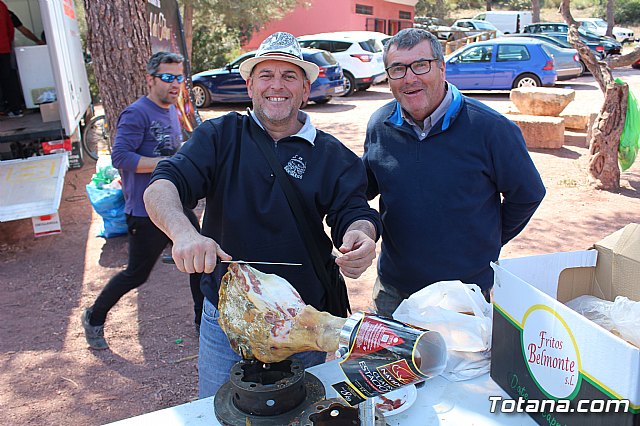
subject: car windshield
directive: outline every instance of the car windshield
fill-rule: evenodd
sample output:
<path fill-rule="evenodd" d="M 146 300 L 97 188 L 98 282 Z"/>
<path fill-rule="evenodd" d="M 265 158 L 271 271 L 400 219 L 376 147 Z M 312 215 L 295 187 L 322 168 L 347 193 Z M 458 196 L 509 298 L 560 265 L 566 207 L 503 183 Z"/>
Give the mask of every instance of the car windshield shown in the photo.
<path fill-rule="evenodd" d="M 591 22 L 595 24 L 595 25 L 599 27 L 603 27 L 605 28 L 607 27 L 607 23 L 605 20 L 601 19 L 596 19 L 598 20 L 589 21 Z"/>

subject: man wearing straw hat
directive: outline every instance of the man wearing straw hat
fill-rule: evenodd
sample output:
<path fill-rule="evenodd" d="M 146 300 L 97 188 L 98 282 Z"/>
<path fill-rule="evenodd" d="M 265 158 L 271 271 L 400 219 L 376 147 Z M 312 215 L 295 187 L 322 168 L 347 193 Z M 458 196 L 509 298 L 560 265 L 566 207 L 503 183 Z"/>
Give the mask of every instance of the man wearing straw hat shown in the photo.
<path fill-rule="evenodd" d="M 231 349 L 227 338 L 218 324 L 218 288 L 227 265 L 216 261 L 236 259 L 299 263 L 304 266 L 255 265 L 262 272 L 281 276 L 294 286 L 304 301 L 320 310 L 326 309 L 327 294 L 315 270 L 305 241 L 300 235 L 297 224 L 284 192 L 259 143 L 272 150 L 294 188 L 300 195 L 313 238 L 321 248 L 320 253 L 328 269 L 332 263 L 332 243 L 342 254 L 334 261 L 346 277 L 357 278 L 370 266 L 375 256 L 375 243 L 381 227 L 377 212 L 369 207 L 365 196 L 366 174 L 358 157 L 335 138 L 313 126 L 308 115 L 298 108 L 308 100 L 311 83 L 318 77 L 319 67 L 304 60 L 297 40 L 289 33 L 279 32 L 270 36 L 262 43 L 255 56 L 241 64 L 240 72 L 246 83 L 254 108 L 245 115 L 232 113 L 204 122 L 175 156 L 158 164 L 144 198 L 150 217 L 173 241 L 173 257 L 178 268 L 185 273 L 204 272 L 201 286 L 205 299 L 200 339 L 199 366 L 199 397 L 211 396 L 228 380 L 230 368 L 241 358 Z M 183 214 L 182 206 L 193 204 L 206 197 L 206 208 L 201 235 Z M 304 352 L 294 355 L 308 367 L 324 362 L 326 353 Z M 331 229 L 331 239 L 323 232 L 323 219 Z"/>

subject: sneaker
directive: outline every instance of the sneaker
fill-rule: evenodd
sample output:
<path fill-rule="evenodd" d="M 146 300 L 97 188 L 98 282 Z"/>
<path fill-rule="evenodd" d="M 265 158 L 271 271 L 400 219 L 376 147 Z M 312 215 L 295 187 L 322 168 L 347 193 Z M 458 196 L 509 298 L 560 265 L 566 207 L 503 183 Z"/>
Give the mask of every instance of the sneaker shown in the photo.
<path fill-rule="evenodd" d="M 94 349 L 101 350 L 108 349 L 109 347 L 104 337 L 104 325 L 94 326 L 90 324 L 90 320 L 92 309 L 88 308 L 83 311 L 81 319 L 85 334 L 86 341 L 90 347 Z"/>
<path fill-rule="evenodd" d="M 24 115 L 22 110 L 13 110 L 15 111 L 11 111 L 6 115 L 10 118 L 19 118 L 24 116 L 22 115 Z"/>

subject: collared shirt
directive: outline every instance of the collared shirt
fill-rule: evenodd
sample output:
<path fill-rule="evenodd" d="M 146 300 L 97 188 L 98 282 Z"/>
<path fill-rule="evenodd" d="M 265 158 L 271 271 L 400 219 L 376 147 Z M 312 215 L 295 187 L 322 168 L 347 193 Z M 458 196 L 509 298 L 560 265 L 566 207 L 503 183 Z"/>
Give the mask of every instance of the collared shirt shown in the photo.
<path fill-rule="evenodd" d="M 438 122 L 445 114 L 452 102 L 453 98 L 453 94 L 451 90 L 449 90 L 447 84 L 445 95 L 442 101 L 432 114 L 424 119 L 422 128 L 411 118 L 409 114 L 402 109 L 402 115 L 404 119 L 412 128 L 420 140 L 424 140 L 426 138 L 434 124 Z"/>
<path fill-rule="evenodd" d="M 297 133 L 291 136 L 296 136 L 301 138 L 309 142 L 313 147 L 317 132 L 316 129 L 311 122 L 310 116 L 306 113 L 302 111 L 298 111 L 297 119 L 304 125 Z M 253 110 L 251 110 L 250 115 L 261 128 L 266 131 L 264 127 Z"/>

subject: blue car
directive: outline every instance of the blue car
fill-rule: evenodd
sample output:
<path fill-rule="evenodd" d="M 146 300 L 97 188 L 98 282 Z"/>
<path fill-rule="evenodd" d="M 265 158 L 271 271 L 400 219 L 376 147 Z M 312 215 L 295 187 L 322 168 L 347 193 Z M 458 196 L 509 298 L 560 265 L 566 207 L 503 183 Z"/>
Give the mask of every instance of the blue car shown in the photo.
<path fill-rule="evenodd" d="M 192 77 L 193 87 L 192 91 L 195 101 L 195 106 L 199 108 L 207 107 L 212 103 L 242 103 L 251 101 L 247 91 L 245 80 L 240 76 L 239 69 L 241 63 L 254 56 L 256 52 L 252 51 L 242 55 L 221 69 L 209 70 L 196 74 Z M 331 53 L 323 50 L 302 48 L 302 53 L 305 60 L 316 64 L 321 69 L 317 80 L 312 83 L 310 96 L 309 100 L 319 104 L 327 103 L 335 95 L 341 95 L 344 91 L 344 78 L 342 69 Z"/>
<path fill-rule="evenodd" d="M 446 67 L 446 79 L 461 90 L 509 90 L 513 88 L 526 87 L 553 86 L 557 80 L 557 76 L 553 58 L 541 47 L 541 41 L 505 38 L 499 38 L 470 44 L 445 57 Z"/>

